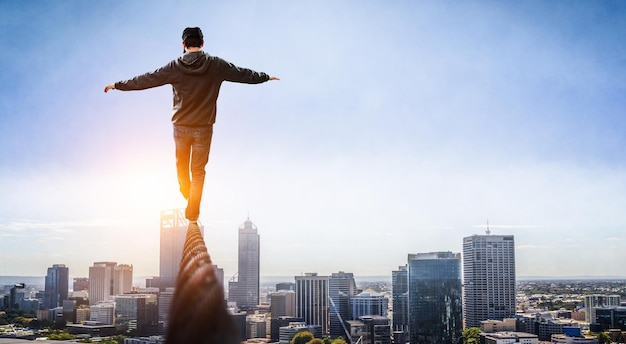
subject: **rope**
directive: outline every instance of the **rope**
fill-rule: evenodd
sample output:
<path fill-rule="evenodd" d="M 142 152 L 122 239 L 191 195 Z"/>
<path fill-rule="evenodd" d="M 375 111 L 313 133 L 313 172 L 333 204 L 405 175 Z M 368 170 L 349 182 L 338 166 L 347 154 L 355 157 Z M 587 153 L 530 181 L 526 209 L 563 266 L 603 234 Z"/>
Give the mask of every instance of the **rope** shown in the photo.
<path fill-rule="evenodd" d="M 190 224 L 187 231 L 176 287 L 169 315 L 169 322 L 166 337 L 166 344 L 240 344 L 241 341 L 232 318 L 228 313 L 226 309 L 223 287 L 220 283 L 197 224 Z"/>

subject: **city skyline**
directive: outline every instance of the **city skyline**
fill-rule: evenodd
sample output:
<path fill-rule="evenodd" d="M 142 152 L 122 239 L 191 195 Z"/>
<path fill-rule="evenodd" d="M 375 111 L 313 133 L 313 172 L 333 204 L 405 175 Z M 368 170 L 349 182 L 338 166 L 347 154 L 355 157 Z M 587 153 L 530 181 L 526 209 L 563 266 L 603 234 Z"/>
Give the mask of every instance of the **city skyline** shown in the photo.
<path fill-rule="evenodd" d="M 346 270 L 358 276 L 387 276 L 406 260 L 408 252 L 462 251 L 462 238 L 486 232 L 515 235 L 517 276 L 559 277 L 576 276 L 626 276 L 625 252 L 626 202 L 626 144 L 624 47 L 626 4 L 618 1 L 588 2 L 396 2 L 230 2 L 149 4 L 133 0 L 115 4 L 72 2 L 0 1 L 2 34 L 0 117 L 0 275 L 42 276 L 51 264 L 66 264 L 72 276 L 87 276 L 90 262 L 117 261 L 132 264 L 135 276 L 159 275 L 159 212 L 184 207 L 186 202 L 178 192 L 170 118 L 171 86 L 139 92 L 103 92 L 104 85 L 155 69 L 181 54 L 181 32 L 187 26 L 200 26 L 205 34 L 205 51 L 240 65 L 282 78 L 257 88 L 225 82 L 221 92 L 200 218 L 210 256 L 228 279 L 237 271 L 237 227 L 248 215 L 262 230 L 260 275 L 299 275 L 314 271 L 323 275 Z"/>

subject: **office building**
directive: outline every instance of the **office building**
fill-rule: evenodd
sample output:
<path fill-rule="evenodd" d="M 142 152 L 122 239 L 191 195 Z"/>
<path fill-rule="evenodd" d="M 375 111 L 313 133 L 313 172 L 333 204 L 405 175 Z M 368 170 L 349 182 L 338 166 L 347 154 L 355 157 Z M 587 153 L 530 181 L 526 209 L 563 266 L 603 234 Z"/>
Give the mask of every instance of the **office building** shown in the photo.
<path fill-rule="evenodd" d="M 89 286 L 88 290 L 89 298 L 89 305 L 95 305 L 102 301 L 109 301 L 113 295 L 113 287 L 114 283 L 113 279 L 114 269 L 117 263 L 113 262 L 95 262 L 92 267 L 89 267 Z"/>
<path fill-rule="evenodd" d="M 301 318 L 294 317 L 288 316 L 280 316 L 276 318 L 272 317 L 270 321 L 270 342 L 273 343 L 279 341 L 279 333 L 280 327 L 284 327 L 289 325 L 291 323 L 300 323 L 305 321 Z"/>
<path fill-rule="evenodd" d="M 248 219 L 239 227 L 238 248 L 238 266 L 237 281 L 229 281 L 229 288 L 228 301 L 236 303 L 239 309 L 254 309 L 259 303 L 260 265 L 260 237 L 257 231 L 257 227 Z"/>
<path fill-rule="evenodd" d="M 602 295 L 594 294 L 592 295 L 586 295 L 584 299 L 585 313 L 585 322 L 592 323 L 596 322 L 595 308 L 604 307 L 620 306 L 621 302 L 621 295 Z"/>
<path fill-rule="evenodd" d="M 381 294 L 372 290 L 368 290 L 350 298 L 350 320 L 357 320 L 364 316 L 380 316 L 387 317 L 388 309 L 388 299 Z"/>
<path fill-rule="evenodd" d="M 409 310 L 409 336 L 411 344 L 432 343 L 456 343 L 461 340 L 463 328 L 462 311 L 461 255 L 457 253 L 447 252 L 433 252 L 429 253 L 408 254 Z"/>
<path fill-rule="evenodd" d="M 517 328 L 517 322 L 516 318 L 508 318 L 501 320 L 489 320 L 481 321 L 481 325 L 480 327 L 482 332 L 486 333 L 505 332 L 515 332 Z M 533 332 L 528 332 L 531 333 Z"/>
<path fill-rule="evenodd" d="M 480 322 L 484 320 L 501 320 L 514 317 L 516 313 L 516 295 L 515 256 L 514 237 L 510 235 L 490 235 L 488 230 L 486 235 L 475 235 L 463 238 L 463 262 L 465 302 L 464 309 L 465 323 L 466 327 L 480 327 Z"/>
<path fill-rule="evenodd" d="M 537 335 L 540 341 L 550 341 L 553 334 L 562 334 L 566 328 L 575 328 L 579 327 L 579 322 L 571 319 L 563 319 L 555 318 L 553 312 L 540 312 L 533 314 L 518 314 L 516 317 L 516 330 Z"/>
<path fill-rule="evenodd" d="M 595 307 L 595 317 L 593 322 L 595 325 L 600 327 L 602 331 L 606 331 L 610 329 L 617 329 L 622 331 L 626 331 L 626 307 L 620 306 L 611 306 L 607 307 Z"/>
<path fill-rule="evenodd" d="M 158 296 L 158 317 L 159 327 L 162 329 L 166 329 L 169 322 L 169 313 L 173 299 L 174 295 L 174 288 L 166 288 L 165 290 L 160 292 Z"/>
<path fill-rule="evenodd" d="M 267 327 L 269 318 L 264 314 L 255 314 L 253 315 L 248 315 L 246 318 L 246 339 L 261 338 L 267 338 Z"/>
<path fill-rule="evenodd" d="M 77 300 L 73 299 L 67 299 L 69 300 L 64 300 L 62 306 L 63 318 L 66 322 L 71 323 L 76 323 L 76 316 Z"/>
<path fill-rule="evenodd" d="M 528 344 L 537 344 L 539 341 L 537 336 L 533 334 L 526 333 L 520 332 L 498 332 L 494 333 L 481 333 L 481 338 L 480 343 L 491 344 L 509 344 L 513 343 Z"/>
<path fill-rule="evenodd" d="M 349 334 L 346 340 L 348 343 L 371 344 L 392 344 L 391 335 L 391 327 L 389 319 L 387 317 L 379 316 L 363 316 L 356 320 L 351 320 L 347 321 L 347 326 Z M 394 342 L 404 344 L 407 342 Z"/>
<path fill-rule="evenodd" d="M 305 276 L 295 276 L 296 290 L 296 316 L 302 318 L 309 325 L 320 325 L 323 334 L 328 334 L 329 322 L 329 276 L 320 276 L 316 273 L 305 273 Z"/>
<path fill-rule="evenodd" d="M 24 289 L 25 289 L 26 285 L 23 283 L 19 283 L 14 285 L 10 288 L 8 301 L 8 305 L 7 309 L 19 309 L 19 303 L 21 299 L 26 298 L 26 293 Z"/>
<path fill-rule="evenodd" d="M 283 327 L 280 327 L 279 332 L 279 344 L 289 344 L 293 337 L 300 332 L 308 331 L 313 334 L 314 338 L 321 338 L 323 335 L 322 327 L 319 325 L 309 325 L 305 322 L 293 322 L 288 325 Z"/>
<path fill-rule="evenodd" d="M 120 295 L 130 293 L 132 289 L 133 271 L 133 266 L 126 264 L 121 264 L 114 267 L 114 271 L 113 280 L 114 283 L 113 288 L 113 295 Z"/>
<path fill-rule="evenodd" d="M 555 334 L 551 336 L 551 343 L 554 344 L 598 344 L 598 337 L 591 335 L 571 336 L 564 334 Z"/>
<path fill-rule="evenodd" d="M 115 323 L 115 302 L 99 302 L 98 304 L 90 306 L 90 321 L 95 322 L 100 324 L 111 325 Z"/>
<path fill-rule="evenodd" d="M 50 309 L 63 306 L 63 301 L 68 299 L 69 287 L 69 270 L 64 264 L 56 264 L 47 269 L 47 274 L 45 278 L 44 305 L 45 309 Z"/>
<path fill-rule="evenodd" d="M 153 294 L 128 294 L 126 295 L 119 295 L 115 297 L 115 309 L 116 317 L 115 322 L 118 327 L 126 328 L 129 330 L 135 330 L 137 335 L 143 336 L 146 335 L 153 335 L 157 333 L 158 324 L 157 305 L 157 297 Z"/>
<path fill-rule="evenodd" d="M 363 322 L 366 335 L 363 337 L 361 343 L 364 344 L 391 344 L 391 328 L 389 320 L 386 316 L 372 315 L 370 316 L 363 316 L 359 317 L 359 321 Z"/>
<path fill-rule="evenodd" d="M 350 320 L 350 298 L 355 295 L 357 291 L 353 273 L 346 273 L 342 271 L 336 273 L 332 273 L 328 281 L 330 302 L 329 333 L 331 337 L 347 336 L 345 321 Z"/>
<path fill-rule="evenodd" d="M 295 291 L 281 291 L 277 292 L 274 292 L 270 294 L 271 299 L 270 312 L 273 319 L 286 316 L 289 317 L 295 317 L 296 313 L 296 308 L 295 299 L 296 301 Z"/>
<path fill-rule="evenodd" d="M 184 209 L 161 210 L 160 218 L 161 222 L 160 227 L 160 251 L 159 274 L 159 288 L 162 290 L 175 287 L 186 236 L 187 230 L 189 224 L 184 214 Z M 200 232 L 203 234 L 204 227 L 199 223 Z"/>
<path fill-rule="evenodd" d="M 393 311 L 392 316 L 392 327 L 393 331 L 408 334 L 408 270 L 406 265 L 404 266 L 399 266 L 398 270 L 392 271 L 392 307 Z"/>

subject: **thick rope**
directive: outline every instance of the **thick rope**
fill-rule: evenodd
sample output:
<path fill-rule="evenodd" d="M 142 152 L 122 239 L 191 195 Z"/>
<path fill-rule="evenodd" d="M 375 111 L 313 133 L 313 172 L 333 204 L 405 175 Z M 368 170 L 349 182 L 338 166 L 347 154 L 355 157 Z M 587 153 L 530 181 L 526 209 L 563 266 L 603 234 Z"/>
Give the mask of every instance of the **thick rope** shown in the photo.
<path fill-rule="evenodd" d="M 187 231 L 176 287 L 169 315 L 169 321 L 166 338 L 166 344 L 241 344 L 232 316 L 227 313 L 223 287 L 220 283 L 197 224 L 190 224 Z"/>

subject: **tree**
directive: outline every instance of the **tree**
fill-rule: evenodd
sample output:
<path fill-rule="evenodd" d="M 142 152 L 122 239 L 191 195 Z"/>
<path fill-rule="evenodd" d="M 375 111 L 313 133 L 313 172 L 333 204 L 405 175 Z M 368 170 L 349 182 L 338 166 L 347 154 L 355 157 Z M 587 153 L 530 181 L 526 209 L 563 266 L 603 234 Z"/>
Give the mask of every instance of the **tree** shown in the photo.
<path fill-rule="evenodd" d="M 470 327 L 463 331 L 462 337 L 463 339 L 463 343 L 466 344 L 478 344 L 480 341 L 480 337 L 481 329 L 476 327 Z"/>
<path fill-rule="evenodd" d="M 306 344 L 313 339 L 314 339 L 314 337 L 312 333 L 307 331 L 297 333 L 290 342 L 290 344 Z"/>
<path fill-rule="evenodd" d="M 75 339 L 74 335 L 70 334 L 65 331 L 55 331 L 49 335 L 48 338 L 50 340 L 68 340 Z"/>
<path fill-rule="evenodd" d="M 29 321 L 27 321 L 27 319 L 21 316 L 17 316 L 19 317 L 15 317 L 12 321 L 13 324 L 20 327 L 24 327 Z"/>
<path fill-rule="evenodd" d="M 307 344 L 324 344 L 323 340 L 319 338 L 315 338 L 306 343 Z"/>
<path fill-rule="evenodd" d="M 347 342 L 341 337 L 338 338 L 331 343 L 333 344 L 347 344 Z"/>
<path fill-rule="evenodd" d="M 601 332 L 597 334 L 598 342 L 598 344 L 607 344 L 614 343 L 606 332 Z"/>

